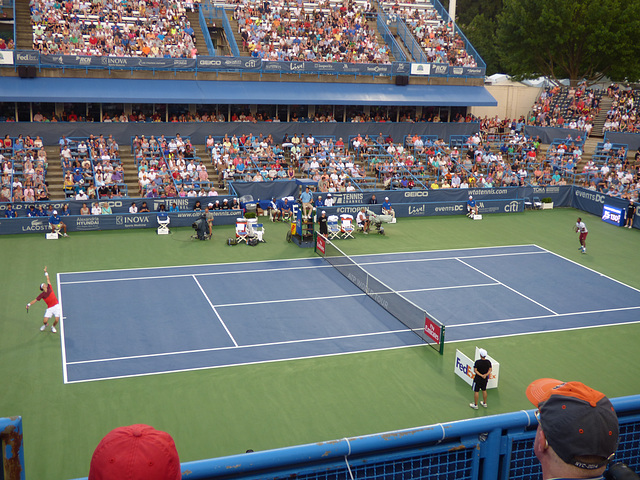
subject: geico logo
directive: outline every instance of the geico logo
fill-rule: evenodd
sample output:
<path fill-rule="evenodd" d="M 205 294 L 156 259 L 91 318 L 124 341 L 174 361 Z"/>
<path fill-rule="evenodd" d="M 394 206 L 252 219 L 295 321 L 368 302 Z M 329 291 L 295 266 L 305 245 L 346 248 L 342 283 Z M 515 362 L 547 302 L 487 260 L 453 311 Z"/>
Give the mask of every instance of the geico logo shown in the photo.
<path fill-rule="evenodd" d="M 512 201 L 505 205 L 504 210 L 506 212 L 517 212 L 519 208 L 518 206 L 518 202 L 516 201 Z"/>
<path fill-rule="evenodd" d="M 109 201 L 107 202 L 110 207 L 121 207 L 123 206 L 123 202 L 121 201 Z"/>
<path fill-rule="evenodd" d="M 409 192 L 405 192 L 404 194 L 405 198 L 422 197 L 428 197 L 429 193 L 428 191 L 413 191 Z"/>

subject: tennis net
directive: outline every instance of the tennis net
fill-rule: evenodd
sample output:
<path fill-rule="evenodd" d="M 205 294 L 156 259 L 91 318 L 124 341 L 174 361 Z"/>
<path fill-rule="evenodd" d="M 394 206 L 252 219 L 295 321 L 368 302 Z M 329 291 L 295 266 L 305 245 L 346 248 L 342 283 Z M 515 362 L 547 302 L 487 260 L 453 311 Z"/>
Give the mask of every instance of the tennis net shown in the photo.
<path fill-rule="evenodd" d="M 445 325 L 430 316 L 426 311 L 407 299 L 375 277 L 367 272 L 342 251 L 333 242 L 318 233 L 316 241 L 316 253 L 322 255 L 324 259 L 350 281 L 419 337 L 428 344 L 443 354 L 444 350 L 444 339 Z"/>

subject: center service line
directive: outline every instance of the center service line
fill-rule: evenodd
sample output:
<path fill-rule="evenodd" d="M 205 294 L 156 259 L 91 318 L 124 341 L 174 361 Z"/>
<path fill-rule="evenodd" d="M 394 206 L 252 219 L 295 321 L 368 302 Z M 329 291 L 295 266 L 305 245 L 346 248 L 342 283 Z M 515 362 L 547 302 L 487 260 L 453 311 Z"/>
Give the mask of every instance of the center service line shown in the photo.
<path fill-rule="evenodd" d="M 224 322 L 202 287 L 194 274 L 192 277 L 196 283 L 215 314 L 224 328 L 230 338 L 233 342 L 235 347 L 239 347 L 237 343 Z"/>
<path fill-rule="evenodd" d="M 558 313 L 536 301 L 507 285 L 501 282 L 475 267 L 458 258 L 457 260 L 472 269 L 478 272 L 508 289 L 528 300 L 543 308 L 548 311 L 555 315 L 558 315 Z"/>

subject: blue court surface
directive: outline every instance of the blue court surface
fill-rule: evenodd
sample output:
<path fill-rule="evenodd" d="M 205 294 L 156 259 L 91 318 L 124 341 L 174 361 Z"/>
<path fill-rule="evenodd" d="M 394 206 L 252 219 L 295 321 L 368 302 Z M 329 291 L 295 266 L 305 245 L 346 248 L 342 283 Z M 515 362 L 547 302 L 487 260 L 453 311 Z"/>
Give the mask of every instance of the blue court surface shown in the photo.
<path fill-rule="evenodd" d="M 62 330 L 64 383 L 68 383 L 360 352 L 423 345 L 422 340 L 319 257 L 310 259 L 70 273 L 59 273 L 59 289 L 63 310 Z M 640 291 L 534 245 L 357 256 L 352 258 L 363 268 L 446 325 L 445 342 L 450 342 L 638 322 L 640 307 Z"/>

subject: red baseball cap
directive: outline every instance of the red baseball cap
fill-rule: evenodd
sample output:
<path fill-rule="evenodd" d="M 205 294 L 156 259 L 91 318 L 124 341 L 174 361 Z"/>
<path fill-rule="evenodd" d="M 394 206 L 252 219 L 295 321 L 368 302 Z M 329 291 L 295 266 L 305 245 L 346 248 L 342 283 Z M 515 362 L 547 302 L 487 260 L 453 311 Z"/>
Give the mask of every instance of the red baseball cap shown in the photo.
<path fill-rule="evenodd" d="M 540 411 L 539 421 L 548 443 L 565 463 L 589 470 L 597 469 L 605 466 L 615 453 L 618 445 L 619 429 L 618 418 L 610 401 L 604 394 L 589 387 L 580 382 L 563 382 L 547 377 L 533 382 L 527 387 L 526 394 L 528 398 Z M 594 463 L 584 461 L 579 457 L 598 457 L 602 460 Z"/>
<path fill-rule="evenodd" d="M 174 441 L 168 433 L 157 430 L 150 426 L 142 424 L 130 425 L 132 426 L 119 427 L 111 431 L 100 441 L 93 454 L 90 466 L 89 480 L 178 480 L 182 479 L 180 461 Z"/>

